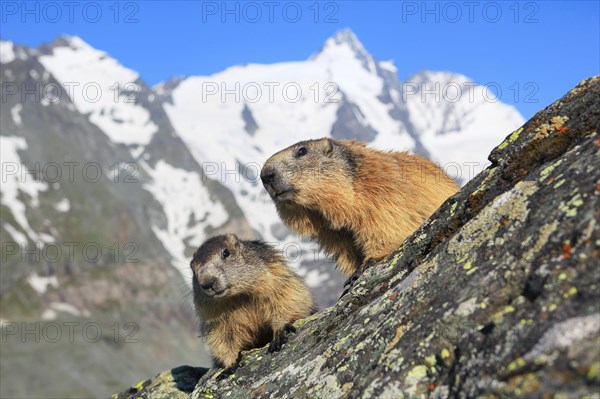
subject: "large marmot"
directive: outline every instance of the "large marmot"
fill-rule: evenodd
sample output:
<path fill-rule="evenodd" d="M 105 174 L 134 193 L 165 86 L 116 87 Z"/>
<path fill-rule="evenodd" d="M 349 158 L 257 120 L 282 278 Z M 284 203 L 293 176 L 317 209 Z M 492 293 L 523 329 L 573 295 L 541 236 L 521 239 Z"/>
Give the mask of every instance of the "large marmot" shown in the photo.
<path fill-rule="evenodd" d="M 216 367 L 235 368 L 240 351 L 263 346 L 271 341 L 269 351 L 279 350 L 285 341 L 286 333 L 294 330 L 291 323 L 308 316 L 315 310 L 309 290 L 301 278 L 286 265 L 281 254 L 272 247 L 260 241 L 242 241 L 232 234 L 209 238 L 195 253 L 190 265 L 193 272 L 193 290 L 195 309 L 201 321 L 201 330 L 208 343 Z"/>
<path fill-rule="evenodd" d="M 261 170 L 261 180 L 272 199 L 283 222 L 293 231 L 301 235 L 315 238 L 326 253 L 334 256 L 342 272 L 348 275 L 361 271 L 367 261 L 380 260 L 393 251 L 449 197 L 457 191 L 458 185 L 436 165 L 423 157 L 402 152 L 385 152 L 367 148 L 365 144 L 352 141 L 340 141 L 325 138 L 299 142 L 271 156 Z"/>

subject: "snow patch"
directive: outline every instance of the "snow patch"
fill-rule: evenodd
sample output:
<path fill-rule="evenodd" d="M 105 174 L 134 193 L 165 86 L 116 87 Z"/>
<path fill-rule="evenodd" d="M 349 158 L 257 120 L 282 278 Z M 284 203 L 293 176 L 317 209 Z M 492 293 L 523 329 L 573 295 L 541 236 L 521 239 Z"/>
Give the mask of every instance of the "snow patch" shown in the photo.
<path fill-rule="evenodd" d="M 207 226 L 217 227 L 223 225 L 228 219 L 228 214 L 222 204 L 211 199 L 210 193 L 205 187 L 200 176 L 196 173 L 176 168 L 160 159 L 153 170 L 148 164 L 143 165 L 152 179 L 151 184 L 145 184 L 144 188 L 151 193 L 162 206 L 167 218 L 167 226 L 164 230 L 153 225 L 153 230 L 173 258 L 174 264 L 188 281 L 189 267 L 189 260 L 185 255 L 186 242 L 192 246 L 200 246 L 206 237 L 205 230 Z"/>
<path fill-rule="evenodd" d="M 22 121 L 20 113 L 21 113 L 23 106 L 19 103 L 14 105 L 11 109 L 11 115 L 13 120 L 17 126 L 21 127 L 22 125 Z"/>
<path fill-rule="evenodd" d="M 27 281 L 35 291 L 39 294 L 44 294 L 47 290 L 49 286 L 56 288 L 58 287 L 58 281 L 56 276 L 46 277 L 40 276 L 36 273 L 32 273 L 31 275 L 27 277 Z"/>
<path fill-rule="evenodd" d="M 7 64 L 13 61 L 16 57 L 14 50 L 14 45 L 12 42 L 8 41 L 0 41 L 0 63 Z"/>
<path fill-rule="evenodd" d="M 41 56 L 40 61 L 62 85 L 73 86 L 73 82 L 77 82 L 78 86 L 71 90 L 73 94 L 72 100 L 78 110 L 83 114 L 89 114 L 90 121 L 98 127 L 115 142 L 129 144 L 148 144 L 158 128 L 152 121 L 149 111 L 143 107 L 134 103 L 134 98 L 128 92 L 137 88 L 138 74 L 133 71 L 122 66 L 104 52 L 94 49 L 78 37 L 69 37 L 69 47 L 55 47 L 52 55 Z"/>
<path fill-rule="evenodd" d="M 6 223 L 4 224 L 3 225 L 4 229 L 9 233 L 14 240 L 15 243 L 22 244 L 26 244 L 28 241 L 27 237 L 11 225 Z"/>
<path fill-rule="evenodd" d="M 55 320 L 57 316 L 57 312 L 52 309 L 45 309 L 41 316 L 42 320 L 48 321 L 53 320 Z"/>
<path fill-rule="evenodd" d="M 397 73 L 397 69 L 392 60 L 389 61 L 380 61 L 379 63 L 379 67 L 383 69 L 391 72 L 395 74 Z"/>
<path fill-rule="evenodd" d="M 62 212 L 64 213 L 69 211 L 70 209 L 70 201 L 66 198 L 62 199 L 62 200 L 55 204 L 55 208 L 60 212 Z"/>
<path fill-rule="evenodd" d="M 77 317 L 90 317 L 90 312 L 86 310 L 81 311 L 74 306 L 67 303 L 61 302 L 54 302 L 50 304 L 49 308 L 44 311 L 40 317 L 44 320 L 52 320 L 56 319 L 58 312 L 67 313 Z"/>
<path fill-rule="evenodd" d="M 26 214 L 26 206 L 19 198 L 19 193 L 25 193 L 30 199 L 30 206 L 35 207 L 39 206 L 38 193 L 48 190 L 48 184 L 35 180 L 35 178 L 28 174 L 22 174 L 21 171 L 24 166 L 18 154 L 18 150 L 27 150 L 27 144 L 25 139 L 21 137 L 11 136 L 0 136 L 0 153 L 3 167 L 1 196 L 0 202 L 10 210 L 16 222 L 32 241 L 50 242 L 54 239 L 46 234 L 39 234 L 33 231 L 29 224 Z"/>
<path fill-rule="evenodd" d="M 144 146 L 135 146 L 129 150 L 132 156 L 134 159 L 138 159 L 143 152 L 144 152 L 145 148 Z"/>

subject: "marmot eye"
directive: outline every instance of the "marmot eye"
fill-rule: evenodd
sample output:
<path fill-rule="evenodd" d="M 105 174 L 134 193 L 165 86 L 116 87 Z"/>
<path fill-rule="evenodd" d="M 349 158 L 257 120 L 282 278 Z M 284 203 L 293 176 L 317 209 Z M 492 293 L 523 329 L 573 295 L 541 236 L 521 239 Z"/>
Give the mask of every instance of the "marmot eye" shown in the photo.
<path fill-rule="evenodd" d="M 226 248 L 225 248 L 222 253 L 224 259 L 225 258 L 226 258 L 230 256 L 230 251 Z"/>
<path fill-rule="evenodd" d="M 298 158 L 303 156 L 307 154 L 308 151 L 306 147 L 301 147 L 296 150 L 295 157 Z"/>

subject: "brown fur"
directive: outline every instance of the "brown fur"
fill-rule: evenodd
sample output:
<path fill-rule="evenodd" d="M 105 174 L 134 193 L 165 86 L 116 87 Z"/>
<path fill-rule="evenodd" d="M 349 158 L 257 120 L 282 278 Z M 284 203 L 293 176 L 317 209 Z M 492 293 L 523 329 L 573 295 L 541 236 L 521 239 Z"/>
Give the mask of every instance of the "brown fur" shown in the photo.
<path fill-rule="evenodd" d="M 309 316 L 314 309 L 312 298 L 305 284 L 285 263 L 281 255 L 268 245 L 257 241 L 241 241 L 234 235 L 213 237 L 203 244 L 195 254 L 190 266 L 194 272 L 193 283 L 195 308 L 202 322 L 202 332 L 214 358 L 216 365 L 229 368 L 235 366 L 240 351 L 263 346 L 285 333 L 286 326 L 297 320 Z M 218 290 L 227 287 L 222 293 L 214 294 L 212 289 L 203 289 L 202 285 L 210 278 L 216 278 L 214 285 Z M 226 247 L 231 254 L 226 258 L 223 257 L 223 251 Z"/>
<path fill-rule="evenodd" d="M 402 152 L 385 152 L 367 148 L 362 142 L 321 139 L 300 142 L 277 153 L 267 160 L 261 172 L 263 183 L 276 204 L 279 215 L 289 228 L 300 235 L 316 238 L 325 252 L 334 256 L 342 272 L 349 275 L 355 272 L 369 259 L 380 260 L 393 251 L 449 197 L 458 190 L 456 183 L 437 166 L 423 157 Z M 305 149 L 305 154 L 298 156 L 301 146 Z"/>

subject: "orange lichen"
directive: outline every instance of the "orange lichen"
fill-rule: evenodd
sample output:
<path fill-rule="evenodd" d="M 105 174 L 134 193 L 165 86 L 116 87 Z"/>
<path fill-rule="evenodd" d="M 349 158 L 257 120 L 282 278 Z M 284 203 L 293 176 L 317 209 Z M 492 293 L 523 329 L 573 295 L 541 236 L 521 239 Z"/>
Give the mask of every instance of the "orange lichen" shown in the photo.
<path fill-rule="evenodd" d="M 563 247 L 563 259 L 567 259 L 571 256 L 571 252 L 572 248 L 570 244 L 564 244 Z"/>
<path fill-rule="evenodd" d="M 570 119 L 566 116 L 556 116 L 551 119 L 550 123 L 546 123 L 542 125 L 536 129 L 536 134 L 534 139 L 539 140 L 548 137 L 552 131 L 557 131 L 559 135 L 564 133 L 568 133 L 569 131 L 568 127 L 564 126 L 564 123 Z"/>

